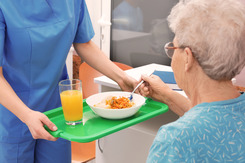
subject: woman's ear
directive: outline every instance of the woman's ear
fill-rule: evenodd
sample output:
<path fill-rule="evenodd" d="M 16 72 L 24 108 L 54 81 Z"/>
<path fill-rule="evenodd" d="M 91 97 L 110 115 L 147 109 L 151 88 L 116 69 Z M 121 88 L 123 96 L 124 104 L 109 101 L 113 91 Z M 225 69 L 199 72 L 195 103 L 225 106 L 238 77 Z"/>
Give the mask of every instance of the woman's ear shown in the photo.
<path fill-rule="evenodd" d="M 185 54 L 185 71 L 188 71 L 193 67 L 194 63 L 195 60 L 192 52 L 190 48 L 188 47 L 187 46 L 184 50 Z"/>

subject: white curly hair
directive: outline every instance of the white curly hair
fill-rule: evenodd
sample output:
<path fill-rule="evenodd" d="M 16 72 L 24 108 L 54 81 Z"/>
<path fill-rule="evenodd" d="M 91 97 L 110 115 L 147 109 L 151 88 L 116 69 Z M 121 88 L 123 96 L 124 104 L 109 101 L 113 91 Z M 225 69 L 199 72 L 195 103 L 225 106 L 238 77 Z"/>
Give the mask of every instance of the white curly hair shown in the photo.
<path fill-rule="evenodd" d="M 245 65 L 245 4 L 240 0 L 180 0 L 178 4 L 172 8 L 170 15 L 168 17 L 169 26 L 174 33 L 179 46 L 186 47 L 190 47 L 197 61 L 207 75 L 214 80 L 229 80 L 239 73 Z"/>

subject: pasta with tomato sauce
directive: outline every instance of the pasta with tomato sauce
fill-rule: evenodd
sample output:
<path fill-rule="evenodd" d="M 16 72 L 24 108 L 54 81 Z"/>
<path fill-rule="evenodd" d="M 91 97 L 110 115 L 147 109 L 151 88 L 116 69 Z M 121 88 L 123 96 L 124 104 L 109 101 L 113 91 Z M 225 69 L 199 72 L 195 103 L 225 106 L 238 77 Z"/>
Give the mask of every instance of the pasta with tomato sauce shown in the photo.
<path fill-rule="evenodd" d="M 93 106 L 98 107 L 100 107 L 110 109 L 120 109 L 129 108 L 135 105 L 135 103 L 130 101 L 127 97 L 119 97 L 113 96 L 111 97 L 107 97 L 107 99 L 102 101 L 102 102 L 95 105 Z"/>
<path fill-rule="evenodd" d="M 118 98 L 114 96 L 109 100 L 106 100 L 106 105 L 109 105 L 111 109 L 118 109 L 129 108 L 133 106 L 134 104 L 132 101 L 131 103 L 129 99 L 125 97 L 120 97 Z"/>

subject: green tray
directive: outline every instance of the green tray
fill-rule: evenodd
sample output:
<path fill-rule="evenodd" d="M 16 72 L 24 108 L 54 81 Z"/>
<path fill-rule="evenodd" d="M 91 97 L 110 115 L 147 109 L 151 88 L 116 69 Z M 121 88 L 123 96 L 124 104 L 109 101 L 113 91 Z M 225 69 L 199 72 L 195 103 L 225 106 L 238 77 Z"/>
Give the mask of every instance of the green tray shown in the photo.
<path fill-rule="evenodd" d="M 102 118 L 95 114 L 87 104 L 85 99 L 83 102 L 83 107 L 84 115 L 83 120 L 84 122 L 75 126 L 66 125 L 62 109 L 62 107 L 60 107 L 43 113 L 58 127 L 57 131 L 50 131 L 45 125 L 45 127 L 48 132 L 55 137 L 60 137 L 66 139 L 70 141 L 81 142 L 81 143 L 90 142 L 106 136 L 121 130 L 159 115 L 168 111 L 168 107 L 167 105 L 153 100 L 149 98 L 146 98 L 146 104 L 142 106 L 138 112 L 134 115 L 128 118 L 123 119 L 119 120 L 111 120 Z"/>

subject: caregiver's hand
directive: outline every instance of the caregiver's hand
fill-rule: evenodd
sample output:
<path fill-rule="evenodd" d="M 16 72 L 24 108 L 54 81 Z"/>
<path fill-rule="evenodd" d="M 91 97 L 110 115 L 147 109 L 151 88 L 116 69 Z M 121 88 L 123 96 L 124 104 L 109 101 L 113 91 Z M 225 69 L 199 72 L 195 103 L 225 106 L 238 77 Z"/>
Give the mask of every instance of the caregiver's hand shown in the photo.
<path fill-rule="evenodd" d="M 25 118 L 25 123 L 28 127 L 31 133 L 33 138 L 36 139 L 44 139 L 52 141 L 55 141 L 59 138 L 56 138 L 51 135 L 45 130 L 44 125 L 48 125 L 47 126 L 50 130 L 55 131 L 57 130 L 57 127 L 50 121 L 46 115 L 40 112 L 31 110 L 29 114 L 28 113 L 26 120 Z"/>
<path fill-rule="evenodd" d="M 119 81 L 118 84 L 123 91 L 127 91 L 129 92 L 133 91 L 133 90 L 137 85 L 137 84 L 140 82 L 136 80 L 130 76 L 126 74 L 124 78 L 123 76 L 123 80 Z M 136 94 L 138 91 L 137 89 Z"/>

